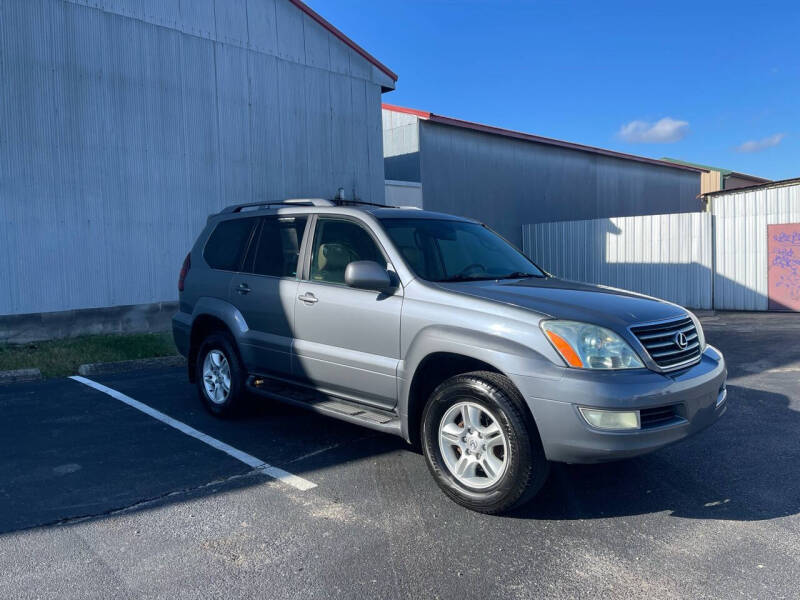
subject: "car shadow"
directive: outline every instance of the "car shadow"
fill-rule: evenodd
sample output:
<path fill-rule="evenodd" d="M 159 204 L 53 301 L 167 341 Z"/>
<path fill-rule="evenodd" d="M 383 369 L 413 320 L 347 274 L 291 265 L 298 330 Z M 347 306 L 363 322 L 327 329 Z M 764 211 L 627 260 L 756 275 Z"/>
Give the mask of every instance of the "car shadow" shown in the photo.
<path fill-rule="evenodd" d="M 792 408 L 786 395 L 735 385 L 728 385 L 728 411 L 716 424 L 698 435 L 648 455 L 623 461 L 592 465 L 554 464 L 548 481 L 534 501 L 508 515 L 513 518 L 532 519 L 599 519 L 662 512 L 685 518 L 748 521 L 765 520 L 797 514 L 800 510 L 800 443 L 797 436 L 800 429 L 800 412 Z"/>

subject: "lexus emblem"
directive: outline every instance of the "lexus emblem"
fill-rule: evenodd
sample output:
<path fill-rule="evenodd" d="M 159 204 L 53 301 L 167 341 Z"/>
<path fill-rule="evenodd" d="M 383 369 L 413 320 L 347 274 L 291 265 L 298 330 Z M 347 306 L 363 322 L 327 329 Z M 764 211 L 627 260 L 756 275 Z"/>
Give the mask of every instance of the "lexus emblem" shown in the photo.
<path fill-rule="evenodd" d="M 683 332 L 678 332 L 674 337 L 674 341 L 677 346 L 681 349 L 687 348 L 688 342 L 686 336 Z"/>

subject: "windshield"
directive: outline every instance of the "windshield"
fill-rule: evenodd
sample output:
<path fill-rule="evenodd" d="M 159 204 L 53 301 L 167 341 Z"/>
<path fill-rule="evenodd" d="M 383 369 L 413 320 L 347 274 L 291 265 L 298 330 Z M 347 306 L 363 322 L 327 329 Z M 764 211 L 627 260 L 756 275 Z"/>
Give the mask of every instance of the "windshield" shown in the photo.
<path fill-rule="evenodd" d="M 383 226 L 411 269 L 422 279 L 438 282 L 520 278 L 525 277 L 545 277 L 544 273 L 526 257 L 506 241 L 483 225 L 465 221 L 424 219 L 387 219 L 380 220 Z"/>

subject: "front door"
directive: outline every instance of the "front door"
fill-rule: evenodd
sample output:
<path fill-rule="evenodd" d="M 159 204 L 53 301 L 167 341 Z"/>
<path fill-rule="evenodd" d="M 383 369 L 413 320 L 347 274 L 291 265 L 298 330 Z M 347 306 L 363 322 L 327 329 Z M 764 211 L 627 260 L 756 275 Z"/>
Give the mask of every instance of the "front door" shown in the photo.
<path fill-rule="evenodd" d="M 291 377 L 291 354 L 295 304 L 298 283 L 297 276 L 299 252 L 307 219 L 306 216 L 276 216 L 264 216 L 252 242 L 241 272 L 232 277 L 230 295 L 232 300 L 244 317 L 248 330 L 240 339 L 240 349 L 250 371 L 284 377 Z"/>
<path fill-rule="evenodd" d="M 396 371 L 399 360 L 402 287 L 392 294 L 349 288 L 344 281 L 345 267 L 352 261 L 371 260 L 387 266 L 387 258 L 374 238 L 362 224 L 354 220 L 322 216 L 317 219 L 311 251 L 309 277 L 298 284 L 295 314 L 295 340 L 293 370 L 296 377 L 312 383 L 320 390 L 385 408 L 393 408 L 397 398 Z"/>

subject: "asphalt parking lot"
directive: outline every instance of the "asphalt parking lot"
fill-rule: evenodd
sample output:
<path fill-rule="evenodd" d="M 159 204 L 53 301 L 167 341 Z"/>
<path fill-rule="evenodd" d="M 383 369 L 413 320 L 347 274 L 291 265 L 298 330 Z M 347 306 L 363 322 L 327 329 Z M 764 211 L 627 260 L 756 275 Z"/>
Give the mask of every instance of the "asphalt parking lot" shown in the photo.
<path fill-rule="evenodd" d="M 70 378 L 0 387 L 0 598 L 331 598 L 594 598 L 598 597 L 699 598 L 799 598 L 800 590 L 800 314 L 720 314 L 704 318 L 708 340 L 722 349 L 729 363 L 729 409 L 721 421 L 699 436 L 644 457 L 600 466 L 554 466 L 549 482 L 535 502 L 511 515 L 492 517 L 469 512 L 444 498 L 427 472 L 423 457 L 395 438 L 267 401 L 256 401 L 241 418 L 218 421 L 204 411 L 182 369 L 111 375 L 95 380 L 235 449 L 316 485 L 309 489 L 279 480 L 104 393 Z"/>

